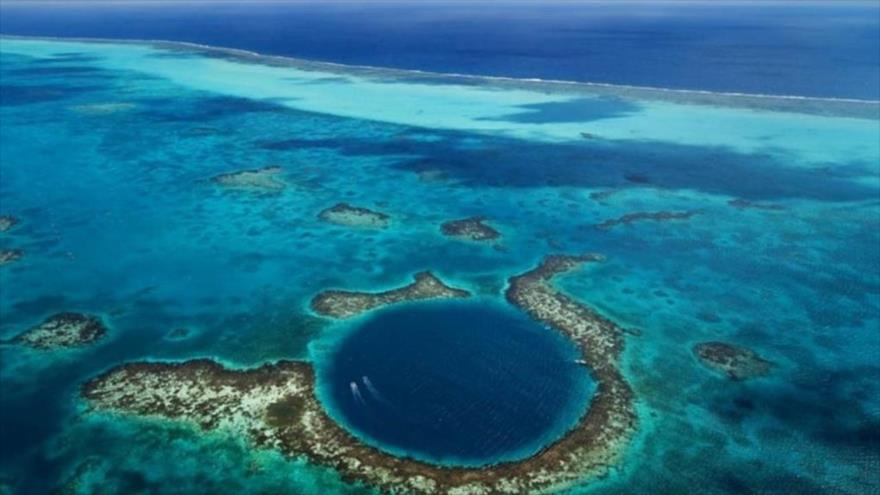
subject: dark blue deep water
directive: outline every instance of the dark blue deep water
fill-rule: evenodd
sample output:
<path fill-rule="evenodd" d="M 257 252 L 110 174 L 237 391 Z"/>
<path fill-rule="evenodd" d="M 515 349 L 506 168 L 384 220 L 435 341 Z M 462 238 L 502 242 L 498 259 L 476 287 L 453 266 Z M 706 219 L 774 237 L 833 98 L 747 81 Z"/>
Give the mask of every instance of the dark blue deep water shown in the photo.
<path fill-rule="evenodd" d="M 345 63 L 434 71 L 719 91 L 868 99 L 877 99 L 880 76 L 880 2 L 795 2 L 698 2 L 678 3 L 660 2 L 510 3 L 506 2 L 464 3 L 347 3 L 317 4 L 244 2 L 212 5 L 185 3 L 100 2 L 101 7 L 80 2 L 48 6 L 10 3 L 0 7 L 0 34 L 177 40 L 246 49 L 263 53 Z"/>
<path fill-rule="evenodd" d="M 405 306 L 383 311 L 356 328 L 323 364 L 323 387 L 342 422 L 377 445 L 422 458 L 460 464 L 484 464 L 529 455 L 570 428 L 584 412 L 594 387 L 585 368 L 575 362 L 578 356 L 573 346 L 555 331 L 539 325 L 509 308 L 483 303 L 440 302 Z"/>

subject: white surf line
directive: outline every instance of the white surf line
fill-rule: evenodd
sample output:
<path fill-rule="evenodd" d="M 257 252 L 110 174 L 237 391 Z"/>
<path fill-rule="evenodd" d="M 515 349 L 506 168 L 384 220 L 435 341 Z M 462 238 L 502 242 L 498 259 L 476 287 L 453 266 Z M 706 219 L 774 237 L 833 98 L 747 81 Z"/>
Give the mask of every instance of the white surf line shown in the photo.
<path fill-rule="evenodd" d="M 446 73 L 416 69 L 406 69 L 355 64 L 345 64 L 327 61 L 304 59 L 287 56 L 265 54 L 238 48 L 209 45 L 190 42 L 159 39 L 124 39 L 77 37 L 7 35 L 0 33 L 0 40 L 10 39 L 57 41 L 116 44 L 164 45 L 193 48 L 243 56 L 253 59 L 285 62 L 307 71 L 302 65 L 322 66 L 335 68 L 398 73 L 405 75 L 417 75 L 508 82 L 524 82 L 616 90 L 625 90 L 690 95 L 712 96 L 738 98 L 773 99 L 809 102 L 846 103 L 872 105 L 880 106 L 880 100 L 776 94 L 715 91 L 693 89 L 630 85 L 597 82 L 531 78 L 517 78 L 506 76 L 497 76 L 457 73 Z"/>

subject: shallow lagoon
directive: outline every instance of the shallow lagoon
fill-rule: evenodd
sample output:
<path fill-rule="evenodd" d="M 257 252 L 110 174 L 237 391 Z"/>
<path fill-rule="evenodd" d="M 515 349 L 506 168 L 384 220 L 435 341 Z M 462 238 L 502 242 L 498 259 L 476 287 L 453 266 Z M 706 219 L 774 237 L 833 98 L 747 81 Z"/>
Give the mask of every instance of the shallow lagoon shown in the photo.
<path fill-rule="evenodd" d="M 10 346 L 0 348 L 3 441 L 0 478 L 15 493 L 40 493 L 77 479 L 80 494 L 97 485 L 112 491 L 176 493 L 233 488 L 237 492 L 292 490 L 307 493 L 357 492 L 331 471 L 248 448 L 240 440 L 172 424 L 84 415 L 76 395 L 78 384 L 114 364 L 132 360 L 214 357 L 236 367 L 278 359 L 321 357 L 343 328 L 309 312 L 308 300 L 327 287 L 373 290 L 400 285 L 425 268 L 498 303 L 507 278 L 530 268 L 548 252 L 602 252 L 609 261 L 565 277 L 563 290 L 641 335 L 627 337 L 624 366 L 640 401 L 641 435 L 613 476 L 582 487 L 597 494 L 627 491 L 732 493 L 746 490 L 863 493 L 877 488 L 878 382 L 880 263 L 878 244 L 879 120 L 875 103 L 854 113 L 828 101 L 748 103 L 722 96 L 698 104 L 662 95 L 602 94 L 595 112 L 584 107 L 596 88 L 488 81 L 420 81 L 417 75 L 256 59 L 178 47 L 1 39 L 0 214 L 15 214 L 22 222 L 0 236 L 0 247 L 24 250 L 24 258 L 0 269 L 0 331 L 5 339 L 61 309 L 100 313 L 110 326 L 106 343 L 82 350 L 50 355 Z M 689 352 L 693 342 L 724 339 L 753 348 L 779 365 L 767 379 L 737 384 L 704 370 Z M 282 166 L 287 187 L 271 194 L 224 190 L 209 181 L 218 174 L 272 165 Z M 319 221 L 318 212 L 343 200 L 391 215 L 389 229 L 355 230 Z M 498 245 L 454 241 L 440 234 L 442 221 L 482 215 L 504 234 Z M 639 211 L 694 211 L 687 220 L 634 222 L 603 230 L 595 225 Z M 168 332 L 183 327 L 195 329 L 186 340 L 167 339 Z"/>

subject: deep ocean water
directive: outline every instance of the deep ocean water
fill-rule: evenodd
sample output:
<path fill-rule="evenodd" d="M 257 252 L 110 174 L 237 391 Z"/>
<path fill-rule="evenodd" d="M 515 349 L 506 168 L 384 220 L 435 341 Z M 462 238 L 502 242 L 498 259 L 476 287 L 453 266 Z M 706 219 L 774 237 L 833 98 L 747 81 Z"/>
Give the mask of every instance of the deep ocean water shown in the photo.
<path fill-rule="evenodd" d="M 234 47 L 261 53 L 348 64 L 453 73 L 590 82 L 698 90 L 880 100 L 880 36 L 880 7 L 873 1 L 735 1 L 693 0 L 685 2 L 632 0 L 459 2 L 455 0 L 342 2 L 314 2 L 259 0 L 244 2 L 188 2 L 114 2 L 111 9 L 105 1 L 55 2 L 51 16 L 36 2 L 5 2 L 0 5 L 0 33 L 14 35 L 187 41 L 212 46 Z"/>
<path fill-rule="evenodd" d="M 608 260 L 564 276 L 562 290 L 629 330 L 622 366 L 638 398 L 640 432 L 613 475 L 575 487 L 573 493 L 737 493 L 870 493 L 880 490 L 880 318 L 880 116 L 876 102 L 844 106 L 831 100 L 745 100 L 732 96 L 644 93 L 577 85 L 424 75 L 284 61 L 183 46 L 52 41 L 4 37 L 0 41 L 0 212 L 21 222 L 0 236 L 0 249 L 21 249 L 23 258 L 0 267 L 0 338 L 10 338 L 59 310 L 99 314 L 110 328 L 106 339 L 83 349 L 47 352 L 0 345 L 0 487 L 13 494 L 48 493 L 59 486 L 73 493 L 367 493 L 367 488 L 346 484 L 334 471 L 250 447 L 241 439 L 219 433 L 204 434 L 182 423 L 87 413 L 76 392 L 82 382 L 114 365 L 132 360 L 210 357 L 240 368 L 283 358 L 326 359 L 342 346 L 349 325 L 318 317 L 308 309 L 312 296 L 326 288 L 378 291 L 408 283 L 413 273 L 427 269 L 492 305 L 502 305 L 507 278 L 530 269 L 548 253 L 602 252 Z M 718 339 L 751 348 L 776 364 L 769 377 L 737 382 L 704 368 L 691 354 L 693 343 Z M 392 217 L 387 229 L 360 229 L 323 223 L 316 214 L 339 201 L 375 209 Z M 209 180 L 217 174 L 278 165 L 286 188 L 263 192 L 223 189 Z M 442 236 L 441 222 L 480 215 L 503 234 L 496 243 L 464 242 Z M 623 221 L 604 229 L 596 225 L 639 212 L 690 212 L 680 218 Z M 489 355 L 468 365 L 489 377 L 511 362 Z M 380 393 L 385 391 L 377 355 L 358 355 Z M 476 348 L 499 345 L 490 330 Z M 563 351 L 540 340 L 541 356 Z M 388 355 L 410 362 L 403 344 Z M 523 365 L 558 366 L 531 356 Z M 169 337 L 179 327 L 189 330 L 185 338 Z M 560 388 L 551 400 L 572 400 Z"/>
<path fill-rule="evenodd" d="M 326 399 L 339 420 L 372 444 L 398 453 L 441 463 L 477 466 L 528 457 L 569 430 L 585 412 L 594 386 L 573 345 L 556 332 L 532 322 L 526 316 L 508 308 L 481 301 L 410 304 L 381 311 L 349 331 L 334 351 L 319 361 L 319 377 L 323 377 Z"/>

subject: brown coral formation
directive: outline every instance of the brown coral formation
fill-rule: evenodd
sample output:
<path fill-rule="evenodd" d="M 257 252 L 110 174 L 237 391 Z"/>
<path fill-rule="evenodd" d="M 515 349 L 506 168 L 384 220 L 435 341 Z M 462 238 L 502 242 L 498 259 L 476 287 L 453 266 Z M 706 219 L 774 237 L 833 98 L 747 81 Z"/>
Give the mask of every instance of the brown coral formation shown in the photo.
<path fill-rule="evenodd" d="M 619 327 L 551 287 L 552 278 L 583 263 L 600 259 L 594 255 L 574 257 L 550 256 L 538 268 L 511 279 L 507 294 L 508 301 L 573 339 L 583 353 L 583 364 L 589 367 L 599 387 L 587 413 L 567 435 L 528 459 L 479 468 L 445 467 L 387 454 L 360 442 L 326 415 L 314 392 L 314 373 L 310 363 L 283 361 L 248 370 L 229 370 L 210 360 L 196 360 L 177 364 L 161 363 L 136 363 L 120 366 L 86 383 L 80 393 L 95 409 L 186 420 L 204 429 L 220 428 L 246 435 L 258 446 L 278 449 L 290 456 L 306 456 L 310 461 L 336 469 L 345 479 L 396 492 L 476 494 L 518 494 L 564 486 L 587 477 L 605 474 L 618 459 L 636 427 L 632 390 L 619 371 L 622 333 Z"/>
<path fill-rule="evenodd" d="M 27 330 L 14 338 L 12 342 L 38 349 L 49 350 L 87 345 L 103 337 L 106 333 L 106 328 L 100 319 L 96 316 L 70 312 L 63 312 L 51 316 L 38 325 Z"/>
<path fill-rule="evenodd" d="M 6 265 L 16 261 L 23 257 L 24 254 L 22 250 L 18 249 L 0 249 L 0 266 Z"/>
<path fill-rule="evenodd" d="M 606 220 L 596 225 L 597 229 L 608 230 L 618 225 L 629 224 L 635 222 L 648 220 L 653 221 L 685 220 L 699 213 L 695 211 L 677 212 L 660 211 L 662 212 L 639 212 L 627 214 L 618 218 Z"/>
<path fill-rule="evenodd" d="M 502 235 L 497 230 L 490 226 L 485 224 L 483 217 L 471 217 L 463 219 L 444 222 L 441 226 L 441 232 L 447 236 L 476 241 L 484 241 L 496 239 Z"/>
<path fill-rule="evenodd" d="M 332 207 L 322 210 L 318 216 L 321 220 L 334 224 L 352 227 L 385 228 L 389 225 L 390 218 L 388 215 L 365 208 L 353 206 L 346 203 L 338 203 Z"/>
<path fill-rule="evenodd" d="M 722 342 L 713 341 L 696 344 L 692 349 L 695 356 L 707 367 L 723 374 L 734 380 L 744 380 L 764 376 L 770 373 L 774 365 L 771 361 L 766 360 L 753 351 L 742 347 Z"/>
<path fill-rule="evenodd" d="M 19 219 L 17 217 L 10 215 L 0 215 L 0 233 L 5 232 L 9 230 L 19 223 Z"/>
<path fill-rule="evenodd" d="M 451 287 L 447 285 L 430 272 L 425 271 L 415 274 L 413 283 L 399 288 L 377 293 L 331 290 L 320 293 L 311 302 L 312 309 L 319 314 L 336 318 L 349 318 L 378 307 L 406 301 L 445 298 L 463 298 L 471 296 L 468 291 Z"/>
<path fill-rule="evenodd" d="M 217 175 L 210 180 L 216 184 L 226 188 L 246 190 L 266 192 L 279 192 L 286 187 L 286 182 L 278 176 L 284 171 L 278 166 L 268 166 L 258 169 L 244 170 Z"/>

